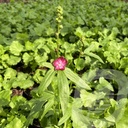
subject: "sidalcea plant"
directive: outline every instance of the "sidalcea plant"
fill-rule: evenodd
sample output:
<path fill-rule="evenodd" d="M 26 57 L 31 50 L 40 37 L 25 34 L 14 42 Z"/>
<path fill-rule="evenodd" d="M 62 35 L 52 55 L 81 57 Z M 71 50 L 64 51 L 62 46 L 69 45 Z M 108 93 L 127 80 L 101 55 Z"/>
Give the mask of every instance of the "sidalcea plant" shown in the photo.
<path fill-rule="evenodd" d="M 66 66 L 68 61 L 64 57 L 60 57 L 56 59 L 51 63 L 48 63 L 44 65 L 48 68 L 50 68 L 49 69 L 46 74 L 42 80 L 42 81 L 37 89 L 32 91 L 33 96 L 36 95 L 36 99 L 39 99 L 32 103 L 33 108 L 29 114 L 28 118 L 28 122 L 26 122 L 26 127 L 28 123 L 29 124 L 30 124 L 30 120 L 32 121 L 34 118 L 41 118 L 40 119 L 40 122 L 44 122 L 46 123 L 46 125 L 42 124 L 43 127 L 49 125 L 44 121 L 46 121 L 46 118 L 53 118 L 50 120 L 54 121 L 50 123 L 54 124 L 57 127 L 61 128 L 61 127 L 65 128 L 69 127 L 73 113 L 76 114 L 72 111 L 74 111 L 72 107 L 73 97 L 71 96 L 72 88 L 71 84 L 74 84 L 77 89 L 91 90 L 91 89 L 87 83 L 69 68 L 67 67 Z M 36 116 L 32 114 L 34 113 L 38 113 Z M 43 106 L 43 110 L 41 110 L 41 106 Z M 39 112 L 42 115 L 39 117 Z M 40 110 L 35 108 L 38 108 L 39 106 Z M 58 120 L 59 118 L 59 122 Z"/>

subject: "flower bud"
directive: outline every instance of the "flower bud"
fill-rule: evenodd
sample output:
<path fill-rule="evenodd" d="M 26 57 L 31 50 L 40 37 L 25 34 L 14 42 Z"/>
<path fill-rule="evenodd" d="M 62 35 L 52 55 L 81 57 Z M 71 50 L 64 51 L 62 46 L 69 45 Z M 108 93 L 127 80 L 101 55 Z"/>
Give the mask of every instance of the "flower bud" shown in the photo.
<path fill-rule="evenodd" d="M 62 29 L 63 27 L 63 25 L 59 25 L 59 28 Z"/>

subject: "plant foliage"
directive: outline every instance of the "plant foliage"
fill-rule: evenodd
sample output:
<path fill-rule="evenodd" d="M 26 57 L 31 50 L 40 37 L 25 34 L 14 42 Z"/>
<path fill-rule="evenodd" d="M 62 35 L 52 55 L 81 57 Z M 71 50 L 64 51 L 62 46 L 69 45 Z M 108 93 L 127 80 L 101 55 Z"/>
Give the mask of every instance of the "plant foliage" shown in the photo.
<path fill-rule="evenodd" d="M 127 120 L 128 114 L 128 101 L 127 97 L 128 93 L 128 26 L 128 4 L 124 2 L 112 0 L 78 0 L 72 1 L 62 0 L 58 1 L 54 0 L 40 0 L 36 1 L 30 1 L 26 3 L 22 2 L 17 2 L 11 1 L 7 4 L 0 4 L 0 11 L 2 12 L 0 16 L 0 81 L 0 128 L 70 128 L 126 128 L 128 124 Z M 65 70 L 56 70 L 53 64 L 54 60 L 62 55 L 68 62 L 67 66 L 63 68 Z"/>

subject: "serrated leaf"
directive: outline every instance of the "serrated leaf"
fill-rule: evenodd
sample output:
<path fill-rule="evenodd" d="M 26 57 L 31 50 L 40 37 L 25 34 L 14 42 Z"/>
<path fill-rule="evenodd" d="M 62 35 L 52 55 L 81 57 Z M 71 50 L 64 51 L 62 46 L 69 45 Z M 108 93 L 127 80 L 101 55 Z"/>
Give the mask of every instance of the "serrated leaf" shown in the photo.
<path fill-rule="evenodd" d="M 0 106 L 3 106 L 9 104 L 10 99 L 12 91 L 10 90 L 2 90 L 4 91 L 0 91 Z"/>
<path fill-rule="evenodd" d="M 24 53 L 23 56 L 23 61 L 25 64 L 26 65 L 31 61 L 33 60 L 33 57 L 27 53 Z"/>
<path fill-rule="evenodd" d="M 68 79 L 69 79 L 77 85 L 78 87 L 88 89 L 86 90 L 91 90 L 91 88 L 87 85 L 89 84 L 85 84 L 87 83 L 75 73 L 71 70 L 69 68 L 65 68 L 64 72 Z"/>
<path fill-rule="evenodd" d="M 29 41 L 25 42 L 25 49 L 28 50 L 33 50 L 33 46 L 34 44 Z"/>
<path fill-rule="evenodd" d="M 7 124 L 5 128 L 23 128 L 23 124 L 21 120 L 19 118 L 15 117 L 9 124 Z"/>
<path fill-rule="evenodd" d="M 5 72 L 4 77 L 5 80 L 8 79 L 15 77 L 17 74 L 16 70 L 15 70 L 11 68 L 7 68 Z"/>
<path fill-rule="evenodd" d="M 122 115 L 121 116 L 120 120 L 116 122 L 116 128 L 126 128 L 128 125 L 128 120 L 127 122 L 128 116 L 128 107 L 126 105 L 125 108 L 123 106 L 124 111 Z M 127 104 L 128 106 L 128 103 Z"/>
<path fill-rule="evenodd" d="M 19 63 L 21 59 L 22 58 L 12 55 L 10 55 L 9 59 L 7 61 L 8 64 L 11 65 L 15 65 Z"/>
<path fill-rule="evenodd" d="M 37 65 L 42 65 L 42 63 L 46 62 L 48 58 L 48 57 L 47 53 L 42 54 L 44 55 L 35 54 L 34 56 L 36 57 L 34 57 L 35 61 L 39 64 Z"/>
<path fill-rule="evenodd" d="M 14 88 L 19 87 L 25 89 L 33 86 L 34 84 L 35 83 L 31 80 L 27 79 L 26 80 L 22 80 L 14 81 L 12 84 L 13 89 Z"/>
<path fill-rule="evenodd" d="M 108 128 L 107 125 L 108 127 L 107 122 L 103 119 L 97 119 L 93 121 L 95 127 L 98 128 Z"/>
<path fill-rule="evenodd" d="M 79 37 L 80 38 L 82 38 L 85 34 L 81 28 L 79 26 L 76 30 L 75 35 Z"/>
<path fill-rule="evenodd" d="M 10 46 L 10 52 L 15 55 L 18 56 L 20 55 L 21 51 L 23 51 L 23 47 L 24 48 L 22 44 L 17 41 L 13 41 L 11 45 Z"/>
<path fill-rule="evenodd" d="M 24 105 L 22 104 L 26 105 L 27 100 L 25 100 L 27 99 L 22 96 L 13 96 L 11 99 L 11 103 L 10 101 L 9 105 L 12 109 L 20 106 L 20 105 Z"/>

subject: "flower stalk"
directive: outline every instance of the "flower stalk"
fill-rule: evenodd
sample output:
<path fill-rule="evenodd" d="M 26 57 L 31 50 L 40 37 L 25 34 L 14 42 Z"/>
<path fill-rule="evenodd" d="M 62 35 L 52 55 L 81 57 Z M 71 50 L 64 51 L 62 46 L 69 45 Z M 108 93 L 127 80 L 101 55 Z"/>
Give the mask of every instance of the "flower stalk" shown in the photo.
<path fill-rule="evenodd" d="M 57 55 L 59 58 L 59 53 L 58 53 L 60 45 L 59 43 L 60 41 L 60 37 L 59 37 L 61 29 L 63 28 L 63 25 L 61 24 L 63 17 L 63 8 L 60 6 L 58 6 L 56 11 L 57 13 L 56 21 L 57 23 L 57 30 L 56 34 L 57 44 L 57 50 L 56 48 Z"/>

